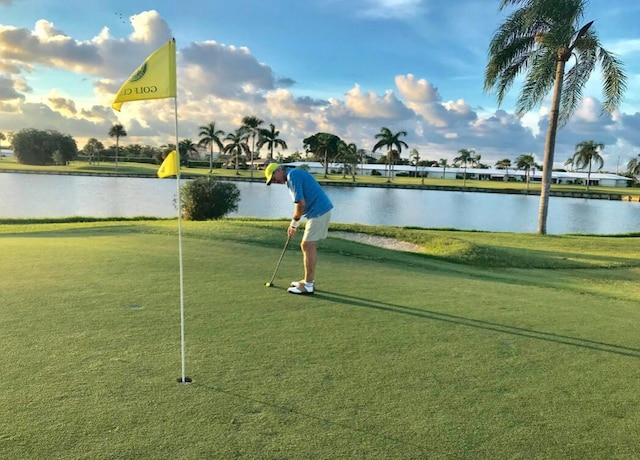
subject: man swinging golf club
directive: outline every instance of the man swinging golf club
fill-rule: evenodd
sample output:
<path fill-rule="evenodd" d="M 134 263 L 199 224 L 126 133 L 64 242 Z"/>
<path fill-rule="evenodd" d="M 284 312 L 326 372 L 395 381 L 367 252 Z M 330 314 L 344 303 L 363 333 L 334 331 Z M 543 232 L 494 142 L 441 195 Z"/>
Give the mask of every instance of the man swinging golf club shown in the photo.
<path fill-rule="evenodd" d="M 317 241 L 327 238 L 331 211 L 333 204 L 312 175 L 303 169 L 297 168 L 286 168 L 276 163 L 269 163 L 265 169 L 266 185 L 274 183 L 287 185 L 294 204 L 293 216 L 287 231 L 288 238 L 292 238 L 296 233 L 302 217 L 307 218 L 301 244 L 301 248 L 303 256 L 304 276 L 302 280 L 292 282 L 288 289 L 289 293 L 301 295 L 313 294 L 315 289 L 315 272 L 317 261 Z"/>

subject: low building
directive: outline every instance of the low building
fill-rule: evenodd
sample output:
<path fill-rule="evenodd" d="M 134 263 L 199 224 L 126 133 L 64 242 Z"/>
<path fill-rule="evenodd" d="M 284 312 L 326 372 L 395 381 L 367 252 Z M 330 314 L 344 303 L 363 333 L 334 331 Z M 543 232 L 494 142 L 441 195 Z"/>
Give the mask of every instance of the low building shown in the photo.
<path fill-rule="evenodd" d="M 489 169 L 470 168 L 450 167 L 418 167 L 407 165 L 397 165 L 393 167 L 392 177 L 405 176 L 419 177 L 447 179 L 463 179 L 466 172 L 467 180 L 482 180 L 526 182 L 526 174 L 525 170 L 487 168 Z M 627 187 L 631 185 L 632 179 L 617 174 L 592 172 L 590 176 L 590 186 Z M 552 184 L 586 185 L 589 175 L 586 171 L 552 171 Z M 381 164 L 358 164 L 355 171 L 356 175 L 376 175 L 387 176 L 389 171 L 387 165 Z M 320 162 L 306 161 L 299 161 L 286 164 L 288 166 L 296 167 L 305 166 L 312 174 L 324 174 L 325 168 Z M 529 173 L 529 181 L 533 183 L 542 182 L 542 171 L 533 169 Z M 328 171 L 333 174 L 342 174 L 344 165 L 340 163 L 329 163 Z"/>

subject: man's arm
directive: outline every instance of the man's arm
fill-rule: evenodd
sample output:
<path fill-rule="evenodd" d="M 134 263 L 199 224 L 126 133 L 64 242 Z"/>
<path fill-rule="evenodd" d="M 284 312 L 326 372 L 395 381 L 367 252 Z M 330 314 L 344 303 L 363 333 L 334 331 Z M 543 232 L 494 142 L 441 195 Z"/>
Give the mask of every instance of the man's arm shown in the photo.
<path fill-rule="evenodd" d="M 296 231 L 299 224 L 299 221 L 304 213 L 305 207 L 305 200 L 302 199 L 294 204 L 294 211 L 292 220 L 290 225 L 288 228 L 287 233 L 289 238 L 292 238 Z"/>

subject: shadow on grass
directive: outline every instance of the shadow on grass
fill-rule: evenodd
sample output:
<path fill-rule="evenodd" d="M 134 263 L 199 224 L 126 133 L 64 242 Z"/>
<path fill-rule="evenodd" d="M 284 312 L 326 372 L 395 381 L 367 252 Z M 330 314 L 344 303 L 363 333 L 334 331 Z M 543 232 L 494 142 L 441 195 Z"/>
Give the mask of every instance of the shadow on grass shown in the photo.
<path fill-rule="evenodd" d="M 636 358 L 640 358 L 640 349 L 590 340 L 533 330 L 454 315 L 415 308 L 347 295 L 346 294 L 323 291 L 314 294 L 315 298 L 344 305 L 368 308 L 395 313 L 456 324 L 503 333 L 579 347 L 607 353 L 612 353 Z"/>
<path fill-rule="evenodd" d="M 328 418 L 301 411 L 294 408 L 255 398 L 246 395 L 209 384 L 204 384 L 193 381 L 192 386 L 220 393 L 242 400 L 273 408 L 281 412 L 315 420 L 330 425 L 360 433 L 377 438 L 384 439 L 400 445 L 413 447 L 422 451 L 426 454 L 428 453 L 427 447 L 420 445 L 401 439 L 382 433 L 357 427 L 352 425 L 328 419 Z"/>

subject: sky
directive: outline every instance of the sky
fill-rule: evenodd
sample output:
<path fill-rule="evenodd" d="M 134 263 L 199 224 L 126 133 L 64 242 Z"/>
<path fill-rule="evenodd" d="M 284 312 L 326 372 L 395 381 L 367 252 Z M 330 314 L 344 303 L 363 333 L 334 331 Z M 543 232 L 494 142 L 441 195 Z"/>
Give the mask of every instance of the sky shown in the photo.
<path fill-rule="evenodd" d="M 96 138 L 108 146 L 116 142 L 106 134 L 114 123 L 122 123 L 128 134 L 120 143 L 160 145 L 176 142 L 174 99 L 126 103 L 118 113 L 110 107 L 117 90 L 147 57 L 173 37 L 176 41 L 178 90 L 178 138 L 199 141 L 199 127 L 215 121 L 216 128 L 232 133 L 246 116 L 258 116 L 267 129 L 272 122 L 289 148 L 285 155 L 303 150 L 303 139 L 321 131 L 332 133 L 370 152 L 382 127 L 407 132 L 402 157 L 417 149 L 422 160 L 454 159 L 460 149 L 474 149 L 489 166 L 502 159 L 533 153 L 537 162 L 542 163 L 550 98 L 520 119 L 513 112 L 522 85 L 517 80 L 500 107 L 494 94 L 483 91 L 489 41 L 507 14 L 499 11 L 499 0 L 135 0 L 64 0 L 0 0 L 0 132 L 7 134 L 27 128 L 51 129 L 73 136 L 81 150 L 89 138 Z M 610 114 L 602 111 L 602 85 L 597 68 L 584 90 L 582 103 L 568 124 L 558 132 L 554 166 L 561 167 L 582 140 L 592 140 L 603 144 L 604 171 L 623 172 L 628 161 L 640 154 L 640 3 L 635 0 L 590 0 L 583 22 L 592 21 L 603 46 L 621 59 L 629 82 L 620 110 Z"/>

